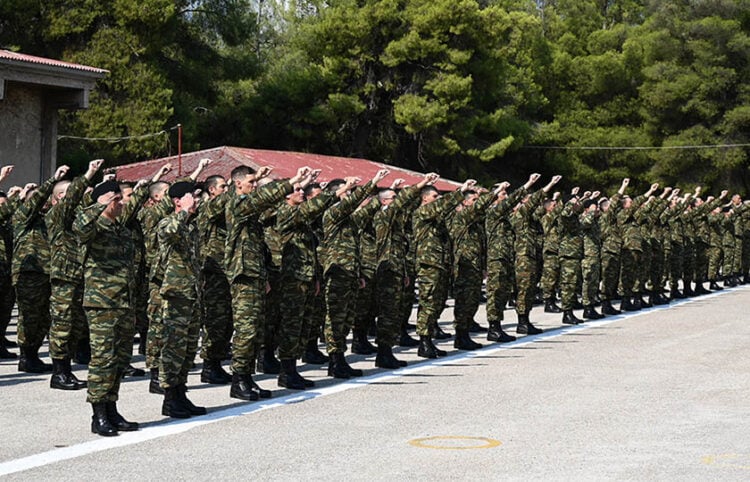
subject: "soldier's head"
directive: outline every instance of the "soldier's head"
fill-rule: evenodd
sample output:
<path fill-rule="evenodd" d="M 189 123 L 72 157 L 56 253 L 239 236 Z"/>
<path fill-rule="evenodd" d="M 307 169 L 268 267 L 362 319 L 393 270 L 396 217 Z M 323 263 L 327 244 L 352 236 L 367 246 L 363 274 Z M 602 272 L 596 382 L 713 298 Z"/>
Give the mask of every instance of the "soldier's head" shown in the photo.
<path fill-rule="evenodd" d="M 600 211 L 604 212 L 608 211 L 608 210 L 610 206 L 610 201 L 607 197 L 603 197 L 599 199 L 599 207 Z"/>
<path fill-rule="evenodd" d="M 550 212 L 554 209 L 556 204 L 556 200 L 549 198 L 545 199 L 545 200 L 543 204 L 545 212 Z"/>
<path fill-rule="evenodd" d="M 223 176 L 219 175 L 214 175 L 208 177 L 204 182 L 204 187 L 208 194 L 211 199 L 216 197 L 222 194 L 227 191 L 228 185 L 226 181 Z"/>
<path fill-rule="evenodd" d="M 420 193 L 421 199 L 421 204 L 425 205 L 435 201 L 440 197 L 439 191 L 433 186 L 426 186 L 421 189 Z"/>
<path fill-rule="evenodd" d="M 498 194 L 495 199 L 494 198 L 493 204 L 498 204 L 498 203 L 507 199 L 508 195 L 507 191 L 503 190 L 498 193 Z"/>
<path fill-rule="evenodd" d="M 628 196 L 624 196 L 621 200 L 621 205 L 623 209 L 629 209 L 632 205 L 632 200 L 633 199 Z"/>
<path fill-rule="evenodd" d="M 732 196 L 732 204 L 734 204 L 736 206 L 740 205 L 742 203 L 742 199 L 740 195 L 738 194 L 736 194 Z"/>
<path fill-rule="evenodd" d="M 50 198 L 50 204 L 55 205 L 64 198 L 67 192 L 69 186 L 71 182 L 67 180 L 63 180 L 56 183 L 53 188 L 52 194 Z"/>
<path fill-rule="evenodd" d="M 243 165 L 234 168 L 231 172 L 231 179 L 235 186 L 235 192 L 240 195 L 249 194 L 255 187 L 254 171 L 250 167 Z"/>
<path fill-rule="evenodd" d="M 336 178 L 328 182 L 326 189 L 329 193 L 330 192 L 336 193 L 342 186 L 346 184 L 345 180 L 340 178 Z M 340 198 L 344 198 L 349 195 L 349 190 L 348 190 L 339 195 Z"/>
<path fill-rule="evenodd" d="M 590 213 L 591 212 L 596 212 L 598 209 L 598 205 L 596 201 L 597 200 L 590 199 L 586 199 L 588 200 L 584 201 L 583 206 L 584 212 Z"/>
<path fill-rule="evenodd" d="M 479 196 L 479 195 L 476 191 L 472 190 L 468 190 L 464 192 L 464 198 L 461 204 L 465 207 L 469 207 L 475 204 L 476 201 Z"/>
<path fill-rule="evenodd" d="M 286 196 L 286 203 L 292 206 L 297 206 L 301 204 L 305 201 L 305 189 L 301 187 L 302 186 L 298 183 L 293 185 L 293 189 L 292 193 L 291 193 Z"/>
<path fill-rule="evenodd" d="M 383 189 L 378 193 L 378 197 L 379 201 L 382 206 L 388 206 L 392 203 L 396 196 L 395 190 L 387 189 Z"/>
<path fill-rule="evenodd" d="M 195 213 L 196 204 L 193 195 L 193 191 L 196 189 L 194 183 L 182 181 L 174 184 L 169 188 L 168 193 L 169 196 L 172 200 L 176 212 L 186 211 L 190 214 Z"/>
<path fill-rule="evenodd" d="M 527 203 L 531 196 L 530 194 L 527 194 L 520 200 L 519 205 L 523 205 Z"/>
<path fill-rule="evenodd" d="M 306 199 L 313 199 L 321 193 L 323 189 L 319 183 L 312 183 L 305 187 L 305 195 Z"/>
<path fill-rule="evenodd" d="M 154 202 L 152 203 L 157 203 L 161 201 L 169 188 L 169 183 L 161 181 L 152 184 L 149 188 L 149 193 L 150 199 Z"/>
<path fill-rule="evenodd" d="M 4 191 L 0 191 L 0 205 L 1 205 L 7 202 L 8 198 L 7 194 Z"/>
<path fill-rule="evenodd" d="M 106 204 L 106 207 L 101 215 L 113 221 L 122 213 L 123 203 L 119 185 L 115 180 L 109 180 L 98 184 L 94 188 L 92 192 L 92 197 L 98 204 Z"/>
<path fill-rule="evenodd" d="M 126 182 L 120 182 L 119 185 L 121 193 L 123 200 L 123 204 L 127 204 L 132 196 L 133 190 L 133 184 Z"/>

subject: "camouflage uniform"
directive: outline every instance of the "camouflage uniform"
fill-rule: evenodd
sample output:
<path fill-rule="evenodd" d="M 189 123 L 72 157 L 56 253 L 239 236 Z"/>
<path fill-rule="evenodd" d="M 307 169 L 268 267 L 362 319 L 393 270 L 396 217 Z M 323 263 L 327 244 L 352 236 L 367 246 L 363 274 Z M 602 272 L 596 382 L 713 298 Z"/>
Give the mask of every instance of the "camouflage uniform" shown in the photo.
<path fill-rule="evenodd" d="M 733 219 L 735 242 L 732 263 L 732 274 L 738 276 L 742 274 L 743 246 L 743 242 L 745 231 L 746 218 L 749 214 L 750 204 L 745 204 L 743 203 L 733 207 Z"/>
<path fill-rule="evenodd" d="M 276 229 L 276 212 L 285 202 L 281 201 L 274 206 L 268 209 L 259 217 L 263 230 L 264 255 L 266 259 L 266 266 L 267 278 L 270 290 L 266 295 L 264 323 L 262 330 L 263 336 L 260 349 L 270 351 L 264 356 L 271 358 L 278 344 L 278 333 L 281 320 L 280 306 L 284 303 L 281 294 L 281 248 L 282 242 L 279 234 Z"/>
<path fill-rule="evenodd" d="M 558 202 L 551 212 L 546 212 L 540 219 L 543 230 L 543 257 L 541 281 L 542 294 L 545 300 L 554 300 L 560 278 L 559 244 L 560 240 L 558 223 L 563 207 L 562 203 Z"/>
<path fill-rule="evenodd" d="M 715 283 L 720 279 L 720 270 L 723 259 L 723 254 L 722 245 L 724 214 L 720 212 L 718 214 L 710 213 L 707 219 L 709 239 L 709 246 L 707 255 L 708 259 L 708 265 L 707 278 L 710 282 Z"/>
<path fill-rule="evenodd" d="M 135 276 L 133 236 L 120 220 L 112 221 L 101 215 L 106 207 L 97 203 L 79 212 L 72 228 L 86 248 L 87 255 L 84 264 L 84 293 L 83 304 L 90 327 L 91 360 L 89 364 L 87 401 L 91 403 L 112 402 L 117 401 L 122 373 L 129 363 L 132 355 L 132 342 L 135 329 L 134 320 Z"/>
<path fill-rule="evenodd" d="M 41 346 L 51 324 L 50 309 L 51 288 L 49 274 L 50 249 L 47 239 L 47 231 L 42 212 L 56 181 L 49 179 L 35 190 L 29 198 L 19 206 L 13 216 L 14 232 L 12 271 L 12 278 L 15 286 L 19 311 L 18 324 L 18 340 L 21 348 L 35 354 Z"/>
<path fill-rule="evenodd" d="M 14 291 L 11 275 L 11 268 L 13 248 L 13 240 L 12 223 L 11 218 L 18 205 L 19 198 L 16 196 L 7 200 L 0 207 L 0 344 L 5 335 L 10 321 L 13 307 L 15 303 L 15 289 Z"/>
<path fill-rule="evenodd" d="M 734 232 L 734 214 L 731 210 L 728 215 L 725 215 L 722 224 L 723 232 L 722 243 L 722 247 L 724 258 L 722 268 L 722 275 L 725 279 L 733 275 L 733 271 L 735 251 L 735 246 L 736 240 Z"/>
<path fill-rule="evenodd" d="M 582 215 L 580 221 L 583 237 L 583 258 L 581 264 L 582 275 L 583 279 L 582 300 L 583 305 L 589 307 L 593 306 L 596 302 L 596 297 L 599 289 L 601 266 L 601 234 L 600 225 L 598 221 L 599 216 L 598 212 L 587 212 Z"/>
<path fill-rule="evenodd" d="M 617 222 L 617 216 L 621 209 L 620 201 L 621 197 L 619 192 L 611 197 L 609 207 L 607 211 L 603 211 L 599 219 L 599 224 L 602 242 L 601 259 L 601 276 L 602 280 L 601 293 L 601 299 L 604 301 L 612 301 L 616 295 L 620 276 L 622 244 L 622 238 L 619 224 Z"/>
<path fill-rule="evenodd" d="M 639 196 L 633 200 L 629 209 L 621 209 L 618 214 L 617 221 L 623 238 L 622 253 L 622 263 L 620 277 L 620 283 L 624 298 L 628 298 L 634 295 L 639 295 L 641 286 L 641 265 L 643 254 L 643 237 L 639 223 L 640 215 L 638 211 L 646 200 L 646 196 Z"/>
<path fill-rule="evenodd" d="M 669 256 L 669 286 L 672 291 L 678 290 L 678 284 L 683 272 L 683 256 L 684 234 L 684 229 L 682 213 L 684 208 L 679 202 L 676 206 L 670 208 L 662 215 L 662 219 L 666 220 L 669 228 L 669 241 L 670 245 Z"/>
<path fill-rule="evenodd" d="M 375 273 L 377 266 L 376 235 L 372 220 L 380 205 L 375 196 L 368 204 L 362 208 L 366 211 L 362 213 L 362 223 L 359 234 L 360 240 L 360 275 L 365 281 L 365 286 L 357 292 L 357 299 L 352 331 L 366 337 L 370 327 L 375 325 L 376 312 L 375 299 L 376 294 L 375 281 Z"/>
<path fill-rule="evenodd" d="M 413 310 L 414 305 L 417 301 L 416 288 L 417 271 L 416 258 L 416 243 L 414 239 L 413 224 L 413 214 L 421 202 L 420 196 L 417 195 L 410 206 L 406 206 L 402 214 L 405 238 L 407 245 L 407 254 L 405 260 L 406 273 L 409 280 L 409 286 L 405 286 L 401 305 L 399 326 L 403 334 L 406 333 L 406 329 Z"/>
<path fill-rule="evenodd" d="M 309 329 L 306 325 L 305 313 L 314 302 L 316 282 L 320 282 L 316 272 L 317 261 L 316 242 L 312 227 L 313 221 L 321 216 L 324 211 L 337 199 L 332 193 L 322 193 L 298 206 L 292 206 L 286 203 L 281 204 L 276 215 L 276 229 L 282 242 L 281 277 L 281 322 L 279 328 L 279 359 L 284 360 L 295 359 L 300 356 L 304 350 Z"/>
<path fill-rule="evenodd" d="M 514 234 L 509 219 L 513 209 L 528 191 L 522 187 L 513 192 L 505 199 L 492 204 L 487 210 L 485 218 L 485 230 L 487 238 L 487 271 L 488 275 L 486 287 L 487 293 L 487 322 L 503 321 L 504 317 L 504 310 L 513 290 L 514 278 Z"/>
<path fill-rule="evenodd" d="M 529 197 L 525 204 L 519 206 L 510 219 L 515 235 L 515 273 L 517 292 L 517 299 L 516 310 L 519 315 L 526 315 L 530 313 L 534 297 L 534 290 L 540 276 L 540 256 L 542 245 L 543 230 L 541 224 L 534 218 L 534 213 L 544 200 L 546 193 L 542 190 L 538 190 Z"/>
<path fill-rule="evenodd" d="M 487 243 L 484 228 L 484 219 L 488 208 L 496 196 L 492 193 L 483 193 L 472 206 L 463 206 L 453 217 L 450 226 L 451 243 L 453 248 L 454 291 L 455 304 L 454 309 L 455 327 L 456 331 L 468 331 L 480 304 L 482 284 L 486 267 L 486 247 Z"/>
<path fill-rule="evenodd" d="M 52 206 L 45 217 L 51 251 L 50 267 L 51 287 L 50 309 L 52 322 L 49 337 L 50 356 L 54 359 L 62 359 L 71 358 L 77 341 L 83 338 L 88 338 L 85 314 L 83 308 L 83 252 L 75 235 L 71 229 L 85 191 L 89 183 L 85 176 L 80 176 L 69 185 L 65 197 Z"/>
<path fill-rule="evenodd" d="M 649 284 L 648 288 L 651 292 L 651 300 L 658 301 L 660 297 L 663 286 L 662 282 L 664 273 L 664 246 L 666 231 L 661 220 L 661 215 L 668 206 L 668 202 L 659 198 L 655 198 L 649 205 L 646 211 L 642 230 L 648 251 L 644 252 L 644 266 L 646 270 L 646 275 L 644 281 L 648 280 Z"/>
<path fill-rule="evenodd" d="M 325 281 L 326 311 L 325 336 L 328 353 L 342 353 L 346 351 L 346 338 L 350 330 L 350 326 L 354 319 L 359 281 L 361 275 L 359 238 L 356 234 L 370 216 L 369 210 L 356 210 L 361 202 L 375 190 L 375 184 L 369 182 L 328 209 L 323 216 L 324 236 L 323 243 L 324 255 L 323 264 Z"/>
<path fill-rule="evenodd" d="M 160 290 L 162 301 L 161 321 L 164 329 L 159 361 L 159 378 L 160 386 L 166 389 L 180 386 L 186 383 L 197 347 L 200 325 L 200 314 L 198 302 L 198 282 L 200 270 L 199 245 L 199 235 L 186 210 L 171 214 L 157 224 L 159 248 L 158 260 L 163 264 L 163 278 Z"/>
<path fill-rule="evenodd" d="M 576 300 L 578 281 L 581 276 L 581 261 L 583 257 L 583 242 L 581 226 L 579 217 L 583 207 L 581 202 L 568 201 L 561 211 L 558 224 L 560 241 L 559 248 L 561 294 L 561 308 L 566 311 L 573 310 Z"/>
<path fill-rule="evenodd" d="M 230 286 L 223 268 L 223 261 L 226 237 L 226 226 L 225 209 L 231 194 L 225 192 L 211 199 L 207 200 L 200 205 L 197 222 L 201 239 L 201 254 L 204 258 L 201 277 L 203 284 L 203 290 L 199 294 L 202 298 L 202 319 L 203 335 L 201 347 L 201 359 L 220 361 L 225 358 L 229 350 L 229 345 L 232 334 L 232 319 Z"/>
<path fill-rule="evenodd" d="M 323 235 L 323 231 L 322 214 L 310 224 L 314 237 L 316 253 L 315 278 L 320 284 L 320 289 L 318 295 L 313 295 L 312 300 L 305 312 L 305 319 L 303 337 L 306 341 L 308 347 L 317 347 L 318 339 L 324 340 L 323 332 L 325 324 L 326 312 L 326 302 L 322 260 L 324 257 L 324 251 L 322 245 Z"/>
<path fill-rule="evenodd" d="M 226 209 L 227 235 L 224 260 L 226 273 L 231 286 L 234 335 L 232 340 L 233 352 L 232 367 L 233 373 L 240 375 L 250 375 L 254 373 L 258 346 L 263 335 L 262 331 L 264 326 L 267 275 L 266 268 L 266 258 L 263 248 L 263 231 L 259 219 L 265 210 L 278 203 L 292 191 L 292 185 L 287 181 L 268 183 L 246 195 L 239 195 L 233 191 Z"/>
<path fill-rule="evenodd" d="M 377 336 L 378 346 L 384 345 L 392 347 L 396 344 L 399 338 L 401 321 L 405 294 L 410 287 L 413 294 L 413 279 L 409 279 L 409 288 L 404 285 L 404 281 L 408 276 L 407 260 L 409 247 L 406 230 L 406 213 L 419 197 L 419 188 L 412 186 L 401 190 L 390 205 L 382 207 L 375 215 L 373 220 L 376 236 L 376 244 L 377 266 L 375 287 L 378 311 Z M 412 311 L 409 304 L 409 313 Z"/>

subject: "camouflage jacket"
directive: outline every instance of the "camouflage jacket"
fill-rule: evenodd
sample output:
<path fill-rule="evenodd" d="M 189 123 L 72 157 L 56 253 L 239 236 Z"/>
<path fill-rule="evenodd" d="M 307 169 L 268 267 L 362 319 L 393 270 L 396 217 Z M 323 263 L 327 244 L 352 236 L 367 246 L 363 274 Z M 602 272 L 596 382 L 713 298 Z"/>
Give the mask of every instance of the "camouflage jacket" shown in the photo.
<path fill-rule="evenodd" d="M 50 263 L 50 279 L 55 280 L 60 280 L 77 283 L 83 283 L 83 250 L 80 246 L 77 236 L 73 233 L 72 228 L 77 212 L 81 209 L 80 204 L 84 193 L 90 182 L 83 176 L 79 176 L 71 182 L 64 198 L 51 207 L 45 216 L 51 254 Z"/>
<path fill-rule="evenodd" d="M 459 189 L 435 200 L 431 203 L 420 206 L 413 214 L 412 225 L 414 240 L 416 244 L 416 266 L 425 265 L 449 271 L 451 267 L 451 258 L 450 237 L 446 223 L 446 218 L 462 200 L 463 194 Z"/>
<path fill-rule="evenodd" d="M 321 250 L 324 257 L 322 260 L 324 275 L 333 267 L 338 267 L 356 276 L 360 276 L 360 249 L 358 233 L 366 221 L 368 212 L 357 209 L 363 200 L 373 192 L 376 187 L 371 181 L 360 188 L 355 190 L 349 195 L 326 210 L 323 216 L 324 237 Z"/>
<path fill-rule="evenodd" d="M 720 212 L 715 214 L 710 212 L 707 217 L 707 221 L 709 229 L 709 244 L 711 248 L 721 248 L 724 231 L 724 221 L 725 215 Z"/>
<path fill-rule="evenodd" d="M 684 206 L 680 203 L 678 203 L 674 206 L 670 206 L 661 213 L 660 220 L 664 226 L 666 224 L 665 242 L 667 239 L 671 244 L 678 245 L 682 245 L 684 241 L 684 228 L 682 215 L 684 211 Z"/>
<path fill-rule="evenodd" d="M 601 238 L 601 230 L 599 220 L 599 213 L 590 212 L 581 214 L 580 222 L 583 238 L 583 259 L 596 259 L 600 257 L 602 241 Z"/>
<path fill-rule="evenodd" d="M 173 204 L 170 198 L 165 194 L 161 201 L 156 204 L 143 208 L 138 212 L 137 217 L 140 223 L 143 235 L 145 250 L 146 269 L 150 269 L 155 262 L 158 252 L 158 243 L 157 224 L 173 210 Z"/>
<path fill-rule="evenodd" d="M 225 213 L 227 201 L 231 198 L 228 191 L 205 201 L 200 206 L 196 222 L 198 227 L 201 241 L 201 253 L 204 258 L 203 270 L 223 274 L 224 254 L 227 231 Z"/>
<path fill-rule="evenodd" d="M 19 205 L 13 216 L 13 223 L 14 235 L 13 244 L 14 250 L 12 264 L 12 273 L 14 285 L 16 283 L 21 272 L 32 272 L 48 274 L 50 254 L 50 250 L 47 235 L 47 229 L 42 211 L 51 193 L 56 181 L 52 178 L 45 182 L 34 191 L 29 198 Z"/>
<path fill-rule="evenodd" d="M 632 205 L 627 209 L 622 209 L 618 212 L 617 221 L 622 235 L 623 243 L 622 248 L 635 251 L 643 251 L 643 238 L 637 215 L 638 211 L 646 200 L 646 196 L 639 196 L 632 200 Z"/>
<path fill-rule="evenodd" d="M 112 221 L 101 215 L 106 206 L 96 203 L 78 212 L 73 225 L 73 232 L 79 237 L 81 244 L 85 246 L 86 256 L 83 267 L 84 271 L 84 293 L 83 306 L 88 308 L 107 309 L 115 309 L 130 308 L 134 306 L 135 282 L 134 248 L 132 235 L 121 220 Z"/>
<path fill-rule="evenodd" d="M 533 216 L 534 212 L 541 204 L 545 197 L 546 193 L 540 189 L 532 194 L 528 199 L 525 204 L 519 206 L 517 210 L 510 216 L 510 221 L 514 231 L 515 237 L 514 249 L 517 257 L 522 256 L 537 258 L 541 251 L 543 239 L 543 229 L 541 225 Z"/>
<path fill-rule="evenodd" d="M 12 216 L 19 203 L 18 195 L 6 200 L 6 202 L 0 205 L 0 277 L 5 278 L 10 277 L 13 248 L 13 239 Z"/>
<path fill-rule="evenodd" d="M 200 258 L 200 242 L 198 230 L 192 222 L 188 213 L 183 211 L 168 215 L 157 224 L 157 232 L 159 251 L 157 258 L 163 265 L 162 269 L 163 275 L 160 293 L 163 297 L 172 297 L 193 300 L 198 299 L 198 284 L 201 265 Z"/>
<path fill-rule="evenodd" d="M 558 230 L 560 239 L 559 252 L 559 256 L 574 259 L 583 259 L 583 244 L 582 231 L 580 221 L 580 215 L 583 209 L 582 203 L 569 201 L 564 206 L 559 218 L 558 225 Z"/>
<path fill-rule="evenodd" d="M 373 217 L 380 207 L 377 197 L 373 197 L 366 206 L 360 207 L 358 211 L 363 210 L 360 214 L 362 217 L 359 234 L 360 238 L 360 254 L 361 274 L 365 279 L 370 280 L 374 278 L 377 267 L 377 248 L 375 228 L 373 222 Z"/>
<path fill-rule="evenodd" d="M 509 219 L 513 209 L 526 194 L 528 190 L 522 187 L 510 193 L 506 199 L 494 203 L 489 206 L 485 216 L 485 231 L 487 239 L 487 262 L 503 260 L 512 262 L 514 258 L 514 233 Z"/>
<path fill-rule="evenodd" d="M 482 194 L 473 205 L 468 207 L 464 206 L 461 210 L 456 212 L 449 227 L 453 251 L 454 269 L 461 263 L 467 264 L 482 272 L 486 267 L 486 252 L 487 242 L 484 224 L 486 212 L 496 197 L 492 192 Z"/>
<path fill-rule="evenodd" d="M 555 254 L 559 253 L 560 236 L 559 235 L 559 218 L 564 206 L 561 202 L 557 202 L 556 206 L 550 211 L 545 213 L 541 218 L 541 224 L 544 232 L 543 249 L 543 253 Z"/>
<path fill-rule="evenodd" d="M 266 260 L 266 268 L 268 272 L 281 273 L 282 253 L 282 242 L 281 237 L 276 227 L 277 215 L 277 210 L 286 203 L 282 200 L 272 207 L 263 212 L 259 219 L 263 229 L 264 253 Z"/>
<path fill-rule="evenodd" d="M 729 215 L 724 215 L 722 226 L 723 230 L 722 242 L 722 246 L 724 250 L 728 250 L 734 249 L 736 241 L 738 242 L 734 233 L 735 220 L 733 218 L 735 213 L 730 211 Z M 729 254 L 725 251 L 725 257 Z"/>
<path fill-rule="evenodd" d="M 246 195 L 239 195 L 233 191 L 226 208 L 227 237 L 225 247 L 224 261 L 226 274 L 230 282 L 241 276 L 261 278 L 267 278 L 265 245 L 263 239 L 263 229 L 260 223 L 260 216 L 267 209 L 277 204 L 288 194 L 292 192 L 292 186 L 288 181 L 270 182 Z"/>
<path fill-rule="evenodd" d="M 400 190 L 390 205 L 381 207 L 379 211 L 373 216 L 373 223 L 375 230 L 377 263 L 378 267 L 382 266 L 401 274 L 405 276 L 408 272 L 407 267 L 407 257 L 409 253 L 409 246 L 407 230 L 407 212 L 418 198 L 420 190 L 415 185 Z"/>
<path fill-rule="evenodd" d="M 732 207 L 733 228 L 734 236 L 739 237 L 744 236 L 745 228 L 745 217 L 749 214 L 750 210 L 750 204 L 743 203 L 738 206 Z"/>
<path fill-rule="evenodd" d="M 314 221 L 320 218 L 325 210 L 335 202 L 337 198 L 334 193 L 324 192 L 313 198 L 308 200 L 297 206 L 292 206 L 285 203 L 281 204 L 276 215 L 276 230 L 279 234 L 281 239 L 281 268 L 283 276 L 306 282 L 313 282 L 319 274 L 316 268 L 318 264 L 317 255 L 317 241 L 313 227 Z"/>
<path fill-rule="evenodd" d="M 599 217 L 599 224 L 602 241 L 602 251 L 616 255 L 620 254 L 622 246 L 622 239 L 621 234 L 617 220 L 617 216 L 621 208 L 621 194 L 617 193 L 610 198 L 610 203 L 607 211 L 603 211 Z"/>

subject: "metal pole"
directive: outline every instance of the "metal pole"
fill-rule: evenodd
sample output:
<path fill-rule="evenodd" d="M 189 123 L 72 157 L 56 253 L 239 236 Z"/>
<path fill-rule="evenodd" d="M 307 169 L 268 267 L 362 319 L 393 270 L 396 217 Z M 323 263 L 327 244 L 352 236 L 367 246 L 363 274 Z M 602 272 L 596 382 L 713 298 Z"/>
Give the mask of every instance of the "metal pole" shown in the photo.
<path fill-rule="evenodd" d="M 181 159 L 182 153 L 182 126 L 183 125 L 179 124 L 177 125 L 178 131 L 178 177 L 182 177 L 182 157 Z"/>

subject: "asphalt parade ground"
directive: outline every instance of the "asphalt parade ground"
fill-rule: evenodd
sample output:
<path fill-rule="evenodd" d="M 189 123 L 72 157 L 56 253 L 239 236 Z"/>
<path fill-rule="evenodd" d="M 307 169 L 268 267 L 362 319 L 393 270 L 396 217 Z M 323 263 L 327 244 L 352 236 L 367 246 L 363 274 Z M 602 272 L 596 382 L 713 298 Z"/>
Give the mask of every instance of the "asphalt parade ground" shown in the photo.
<path fill-rule="evenodd" d="M 160 415 L 162 397 L 148 393 L 146 378 L 124 380 L 118 406 L 126 418 L 142 423 L 142 430 L 106 439 L 90 433 L 90 410 L 83 391 L 66 392 L 49 389 L 49 375 L 18 374 L 14 360 L 0 361 L 0 479 L 14 480 L 236 480 L 252 478 L 280 480 L 605 480 L 749 480 L 750 472 L 750 286 L 742 287 L 571 327 L 560 325 L 561 315 L 545 314 L 536 306 L 530 320 L 546 332 L 507 344 L 489 344 L 475 352 L 454 351 L 451 339 L 438 345 L 450 351 L 447 358 L 428 361 L 416 358 L 416 349 L 395 350 L 410 366 L 393 372 L 374 368 L 374 356 L 352 356 L 354 367 L 365 369 L 365 377 L 342 382 L 326 377 L 324 370 L 304 367 L 304 375 L 318 382 L 316 388 L 301 393 L 278 389 L 274 375 L 258 375 L 260 386 L 274 390 L 274 399 L 248 403 L 229 398 L 229 387 L 200 384 L 199 366 L 190 374 L 189 395 L 194 402 L 208 407 L 209 415 L 176 422 Z M 515 315 L 508 309 L 504 326 L 512 334 L 515 330 Z M 443 313 L 443 328 L 453 333 L 450 308 Z M 484 305 L 475 319 L 486 327 Z M 85 368 L 74 366 L 77 376 L 85 378 Z M 143 368 L 143 357 L 135 356 L 134 365 Z"/>

